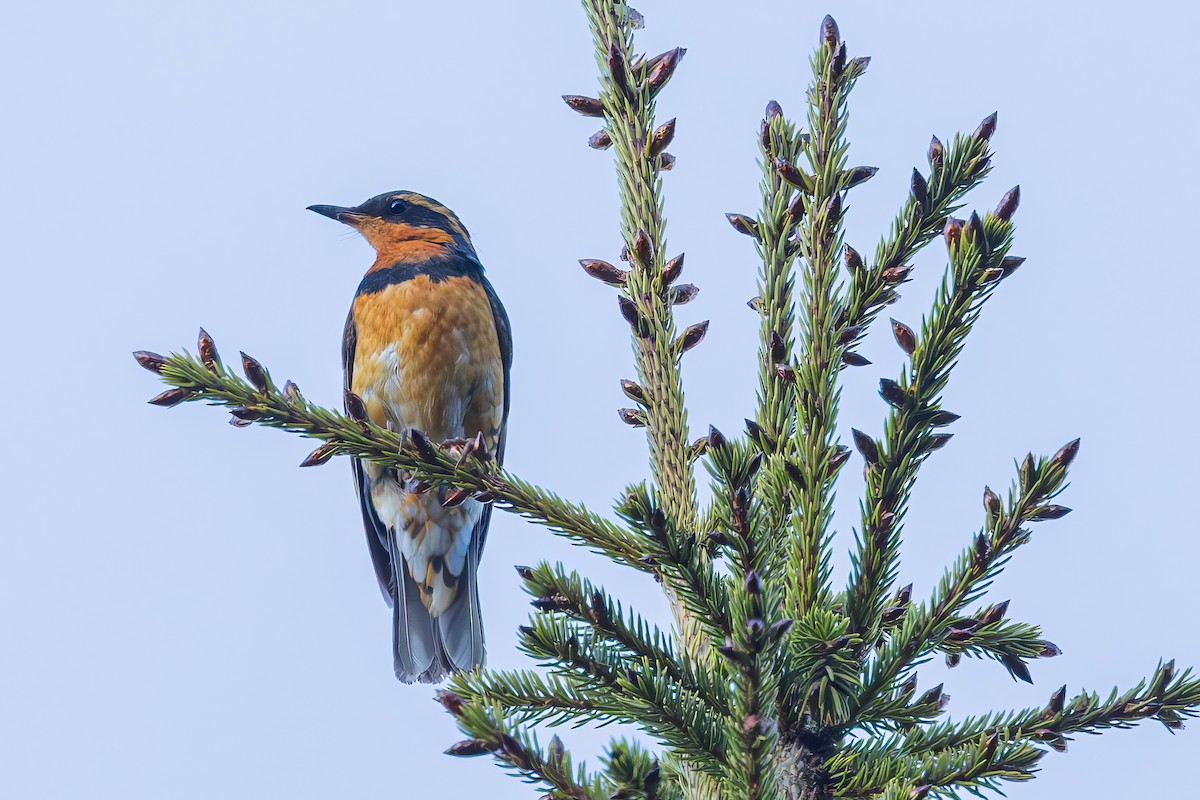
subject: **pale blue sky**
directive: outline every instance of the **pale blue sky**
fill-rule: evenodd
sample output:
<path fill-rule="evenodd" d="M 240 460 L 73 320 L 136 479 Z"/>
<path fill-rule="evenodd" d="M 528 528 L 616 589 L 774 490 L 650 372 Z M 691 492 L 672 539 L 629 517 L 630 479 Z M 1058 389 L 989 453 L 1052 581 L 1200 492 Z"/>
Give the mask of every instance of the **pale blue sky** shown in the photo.
<path fill-rule="evenodd" d="M 584 146 L 595 125 L 566 110 L 558 95 L 594 92 L 594 62 L 577 3 L 8 3 L 0 39 L 0 263 L 4 263 L 4 448 L 0 534 L 0 795 L 13 798 L 534 797 L 488 762 L 440 756 L 457 734 L 426 688 L 401 686 L 392 677 L 387 614 L 372 577 L 346 463 L 296 470 L 310 443 L 271 430 L 233 430 L 214 409 L 147 407 L 158 385 L 127 353 L 191 346 L 202 323 L 228 356 L 243 348 L 326 404 L 340 402 L 340 329 L 369 248 L 303 208 L 312 203 L 351 204 L 388 189 L 414 188 L 458 210 L 513 318 L 516 359 L 508 464 L 518 473 L 599 508 L 646 468 L 643 439 L 617 421 L 618 378 L 631 374 L 629 345 L 611 293 L 578 270 L 576 258 L 617 256 L 612 158 Z M 955 716 L 994 706 L 1041 704 L 1060 683 L 1103 690 L 1134 683 L 1164 656 L 1200 665 L 1195 592 L 1197 475 L 1194 211 L 1198 11 L 1187 3 L 721 3 L 644 1 L 646 50 L 685 44 L 689 55 L 660 102 L 662 119 L 678 114 L 677 169 L 666 177 L 670 251 L 687 251 L 687 277 L 702 289 L 681 320 L 713 319 L 707 340 L 685 359 L 693 422 L 737 430 L 753 399 L 755 254 L 721 213 L 753 210 L 757 195 L 754 138 L 766 99 L 798 114 L 820 17 L 832 9 L 853 53 L 874 56 L 852 102 L 852 162 L 881 166 L 878 177 L 851 195 L 849 242 L 870 252 L 934 131 L 945 139 L 999 108 L 995 175 L 971 200 L 988 209 L 1011 184 L 1022 184 L 1016 252 L 1030 259 L 989 304 L 947 392 L 947 406 L 963 415 L 954 442 L 927 465 L 909 516 L 903 573 L 922 597 L 978 524 L 981 485 L 1008 485 L 1014 457 L 1084 438 L 1062 522 L 1046 523 L 995 588 L 1018 619 L 1041 623 L 1065 655 L 1033 665 L 1036 685 L 1015 684 L 992 662 L 928 670 L 923 687 L 946 679 Z M 1011 789 L 1012 798 L 1193 797 L 1200 724 L 1174 738 L 1154 723 L 1076 742 L 1067 756 L 1048 755 L 1040 780 Z M 641 608 L 661 610 L 655 588 L 502 513 L 495 521 L 481 575 L 492 666 L 526 666 L 513 641 L 528 609 L 510 565 L 557 557 L 615 585 Z M 899 370 L 901 354 L 880 327 L 862 350 L 876 364 L 847 375 L 842 424 L 880 432 L 884 410 L 874 382 Z M 893 314 L 915 325 L 931 296 L 945 254 L 931 245 Z M 848 529 L 859 489 L 851 468 L 839 497 L 840 529 Z M 567 732 L 586 754 L 600 738 Z"/>

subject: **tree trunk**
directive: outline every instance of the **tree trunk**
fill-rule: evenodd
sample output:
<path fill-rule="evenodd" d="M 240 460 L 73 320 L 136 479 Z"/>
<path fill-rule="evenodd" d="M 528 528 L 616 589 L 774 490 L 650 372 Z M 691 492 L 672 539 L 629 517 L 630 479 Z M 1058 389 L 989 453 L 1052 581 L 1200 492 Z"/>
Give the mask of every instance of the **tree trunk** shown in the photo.
<path fill-rule="evenodd" d="M 822 768 L 825 759 L 810 745 L 793 736 L 783 736 L 780 740 L 777 750 L 778 757 L 779 785 L 782 797 L 786 800 L 832 800 L 833 794 L 830 777 Z"/>

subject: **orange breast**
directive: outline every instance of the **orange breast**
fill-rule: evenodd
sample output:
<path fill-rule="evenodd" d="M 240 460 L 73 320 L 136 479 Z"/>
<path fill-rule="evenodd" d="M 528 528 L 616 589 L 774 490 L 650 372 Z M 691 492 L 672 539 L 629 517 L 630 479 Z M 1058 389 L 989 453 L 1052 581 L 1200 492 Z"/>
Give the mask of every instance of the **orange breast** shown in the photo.
<path fill-rule="evenodd" d="M 352 390 L 365 401 L 369 415 L 376 424 L 419 428 L 436 441 L 454 437 L 468 438 L 482 431 L 493 449 L 503 420 L 504 376 L 495 324 L 487 295 L 479 284 L 467 277 L 456 276 L 436 281 L 421 275 L 356 299 L 352 310 L 358 338 L 353 363 Z"/>

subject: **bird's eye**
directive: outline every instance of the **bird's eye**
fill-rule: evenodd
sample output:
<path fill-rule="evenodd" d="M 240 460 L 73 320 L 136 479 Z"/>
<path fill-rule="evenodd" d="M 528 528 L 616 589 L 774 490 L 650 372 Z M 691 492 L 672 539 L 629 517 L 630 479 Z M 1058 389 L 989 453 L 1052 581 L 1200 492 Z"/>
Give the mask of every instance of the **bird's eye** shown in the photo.
<path fill-rule="evenodd" d="M 401 199 L 395 199 L 390 202 L 389 207 L 391 213 L 396 214 L 403 213 L 408 208 L 409 204 L 405 201 Z"/>

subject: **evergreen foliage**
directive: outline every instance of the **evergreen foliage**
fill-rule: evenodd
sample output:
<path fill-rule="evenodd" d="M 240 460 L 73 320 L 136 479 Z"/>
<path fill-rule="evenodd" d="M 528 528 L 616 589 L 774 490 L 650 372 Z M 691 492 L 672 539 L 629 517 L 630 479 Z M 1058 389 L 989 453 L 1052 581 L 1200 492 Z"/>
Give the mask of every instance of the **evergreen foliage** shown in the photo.
<path fill-rule="evenodd" d="M 843 211 L 848 193 L 876 171 L 846 163 L 847 100 L 870 59 L 850 57 L 832 18 L 825 17 L 814 56 L 803 128 L 770 103 L 757 138 L 762 168 L 762 205 L 755 214 L 729 214 L 730 225 L 753 240 L 761 259 L 759 294 L 750 304 L 762 317 L 758 403 L 743 433 L 691 440 L 679 366 L 683 355 L 702 340 L 707 322 L 678 330 L 673 308 L 695 296 L 695 286 L 679 283 L 684 256 L 666 256 L 661 173 L 671 168 L 675 120 L 657 123 L 654 103 L 685 55 L 681 47 L 648 59 L 636 53 L 632 39 L 642 17 L 621 1 L 583 0 L 601 74 L 599 97 L 565 96 L 568 106 L 603 123 L 588 144 L 616 155 L 625 267 L 585 258 L 583 269 L 616 289 L 620 312 L 631 327 L 637 377 L 622 384 L 634 407 L 620 410 L 623 420 L 647 430 L 654 483 L 629 485 L 610 520 L 500 469 L 478 441 L 431 442 L 420 431 L 394 432 L 369 423 L 351 394 L 345 415 L 314 406 L 289 382 L 280 390 L 260 363 L 242 354 L 243 380 L 226 367 L 202 330 L 198 356 L 135 354 L 172 387 L 150 402 L 164 406 L 197 399 L 228 407 L 235 425 L 263 424 L 322 440 L 304 467 L 344 454 L 387 464 L 449 488 L 517 513 L 662 584 L 675 612 L 673 625 L 665 631 L 585 577 L 551 562 L 516 568 L 535 608 L 520 645 L 545 671 L 459 673 L 438 697 L 467 737 L 447 751 L 454 756 L 489 755 L 554 798 L 905 799 L 991 790 L 1032 777 L 1047 750 L 1063 751 L 1073 736 L 1155 719 L 1174 732 L 1200 706 L 1200 679 L 1166 661 L 1133 689 L 1108 694 L 1054 692 L 1046 706 L 945 721 L 947 698 L 940 685 L 919 693 L 915 669 L 939 653 L 953 666 L 964 656 L 995 660 L 1014 678 L 1031 681 L 1029 661 L 1059 655 L 1037 626 L 1009 619 L 1007 602 L 982 604 L 984 591 L 1038 524 L 1069 512 L 1056 503 L 1079 445 L 1076 439 L 1051 456 L 1025 456 L 1005 497 L 984 488 L 982 522 L 930 596 L 922 600 L 898 582 L 907 502 L 921 465 L 947 443 L 956 416 L 940 402 L 972 324 L 1023 259 L 1010 254 L 1019 190 L 1008 191 L 993 212 L 954 217 L 990 169 L 996 115 L 945 144 L 934 138 L 898 215 L 870 261 L 845 242 Z M 866 469 L 851 573 L 841 585 L 830 569 L 833 486 L 854 454 L 835 437 L 842 370 L 868 363 L 855 349 L 908 276 L 914 253 L 941 236 L 949 264 L 919 329 L 892 319 L 889 328 L 907 361 L 896 377 L 879 382 L 888 411 L 880 439 L 854 430 L 853 445 Z M 659 749 L 616 738 L 595 770 L 574 762 L 557 736 L 541 744 L 537 727 L 615 721 L 636 724 Z M 702 460 L 712 482 L 711 503 L 699 503 L 695 472 Z"/>

